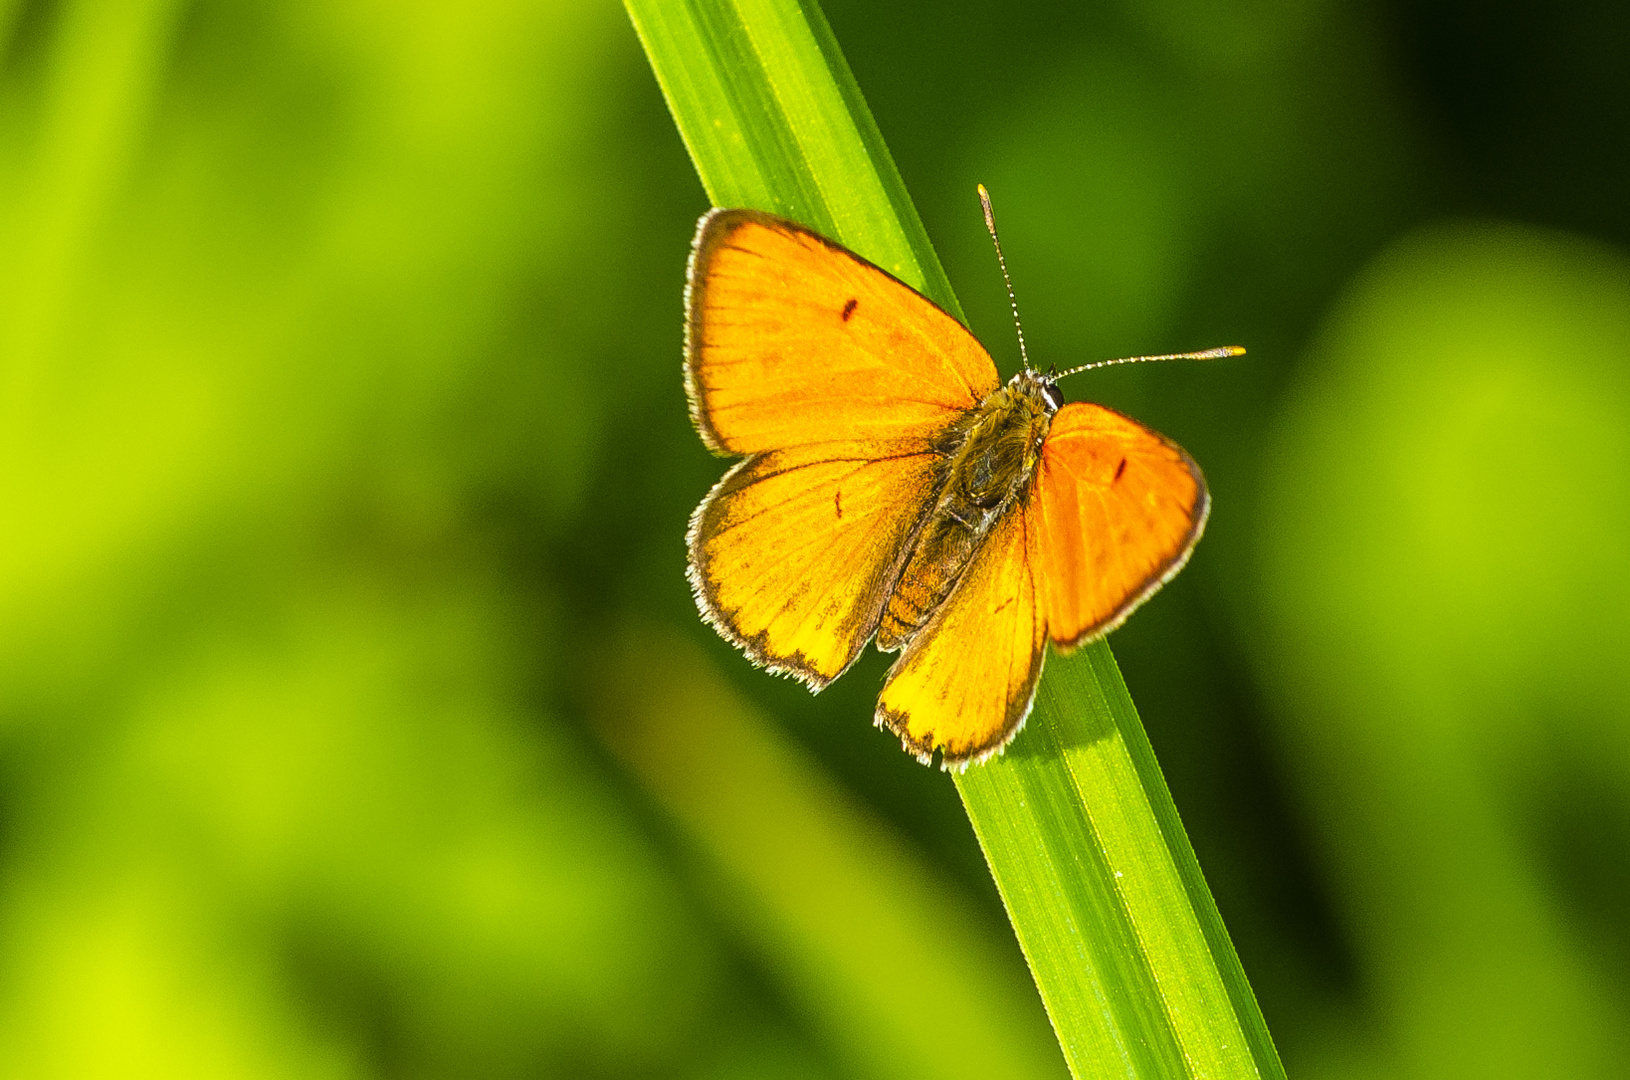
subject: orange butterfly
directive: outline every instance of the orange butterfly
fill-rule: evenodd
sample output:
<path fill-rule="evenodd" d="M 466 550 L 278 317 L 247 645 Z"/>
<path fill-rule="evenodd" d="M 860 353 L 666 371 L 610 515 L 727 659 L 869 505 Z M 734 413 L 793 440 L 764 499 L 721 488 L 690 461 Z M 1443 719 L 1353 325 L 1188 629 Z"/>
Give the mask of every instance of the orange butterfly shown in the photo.
<path fill-rule="evenodd" d="M 850 665 L 872 637 L 882 651 L 904 650 L 888 674 L 874 718 L 926 764 L 938 749 L 944 767 L 963 767 L 1000 751 L 1016 735 L 1030 709 L 1049 637 L 1064 650 L 1107 633 L 1181 568 L 1201 534 L 1210 504 L 1200 468 L 1179 446 L 1130 419 L 1095 404 L 1064 403 L 1053 376 L 1027 368 L 1002 387 L 990 355 L 957 319 L 880 268 L 796 223 L 750 209 L 719 209 L 701 218 L 688 267 L 686 386 L 692 418 L 707 447 L 720 455 L 744 455 L 697 507 L 690 522 L 688 575 L 703 617 L 753 661 L 821 689 Z M 1243 352 L 1228 347 L 1185 356 L 1203 358 Z"/>

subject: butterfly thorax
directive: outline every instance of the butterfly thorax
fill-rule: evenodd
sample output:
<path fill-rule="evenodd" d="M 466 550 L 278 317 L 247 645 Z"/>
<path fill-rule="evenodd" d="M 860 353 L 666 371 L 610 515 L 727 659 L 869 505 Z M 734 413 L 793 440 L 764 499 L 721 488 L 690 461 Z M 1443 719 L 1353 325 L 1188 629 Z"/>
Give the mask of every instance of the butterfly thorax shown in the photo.
<path fill-rule="evenodd" d="M 915 542 L 886 607 L 876 638 L 878 648 L 889 652 L 907 643 L 948 597 L 994 525 L 1025 492 L 1034 473 L 1059 396 L 1050 378 L 1025 370 L 947 428 L 935 443 L 943 460 L 938 497 Z"/>

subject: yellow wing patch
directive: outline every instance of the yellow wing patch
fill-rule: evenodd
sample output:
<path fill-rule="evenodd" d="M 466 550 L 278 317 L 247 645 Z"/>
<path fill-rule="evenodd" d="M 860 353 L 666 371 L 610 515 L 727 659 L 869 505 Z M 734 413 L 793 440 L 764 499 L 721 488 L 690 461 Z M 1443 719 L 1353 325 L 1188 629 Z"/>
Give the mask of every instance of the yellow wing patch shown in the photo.
<path fill-rule="evenodd" d="M 926 763 L 940 749 L 945 767 L 961 767 L 999 752 L 1020 728 L 1029 711 L 1044 660 L 1046 628 L 1037 605 L 1037 590 L 1029 555 L 1028 523 L 1024 505 L 1015 505 L 994 526 L 955 589 L 895 663 L 879 699 L 875 722 L 899 736 L 905 748 Z"/>
<path fill-rule="evenodd" d="M 849 665 L 872 635 L 915 535 L 927 513 L 936 486 L 936 459 L 924 441 L 891 443 L 828 443 L 758 454 L 738 464 L 716 486 L 693 515 L 689 539 L 689 576 L 703 616 L 757 662 L 821 688 Z"/>

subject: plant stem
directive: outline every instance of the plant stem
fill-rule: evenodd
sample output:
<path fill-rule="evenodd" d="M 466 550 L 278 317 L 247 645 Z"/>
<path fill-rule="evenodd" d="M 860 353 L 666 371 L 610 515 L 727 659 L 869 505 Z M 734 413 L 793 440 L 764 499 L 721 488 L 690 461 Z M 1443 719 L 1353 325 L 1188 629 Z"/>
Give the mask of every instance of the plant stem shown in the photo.
<path fill-rule="evenodd" d="M 1075 1077 L 1283 1077 L 1283 1070 L 1107 643 L 1097 642 L 1068 657 L 1051 656 L 1027 727 L 1004 755 L 955 779 Z M 960 316 L 960 308 L 856 84 L 819 9 L 799 0 L 627 0 L 628 9 L 706 190 L 716 205 L 753 207 L 794 218 L 856 250 Z"/>

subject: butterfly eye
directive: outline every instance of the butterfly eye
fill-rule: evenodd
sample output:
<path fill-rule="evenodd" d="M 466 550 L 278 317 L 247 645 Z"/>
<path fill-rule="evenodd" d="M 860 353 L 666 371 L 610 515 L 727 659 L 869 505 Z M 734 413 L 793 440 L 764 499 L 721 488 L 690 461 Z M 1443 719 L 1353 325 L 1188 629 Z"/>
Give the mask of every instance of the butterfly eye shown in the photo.
<path fill-rule="evenodd" d="M 1061 392 L 1054 382 L 1043 382 L 1042 390 L 1053 411 L 1061 408 L 1064 402 Z"/>

